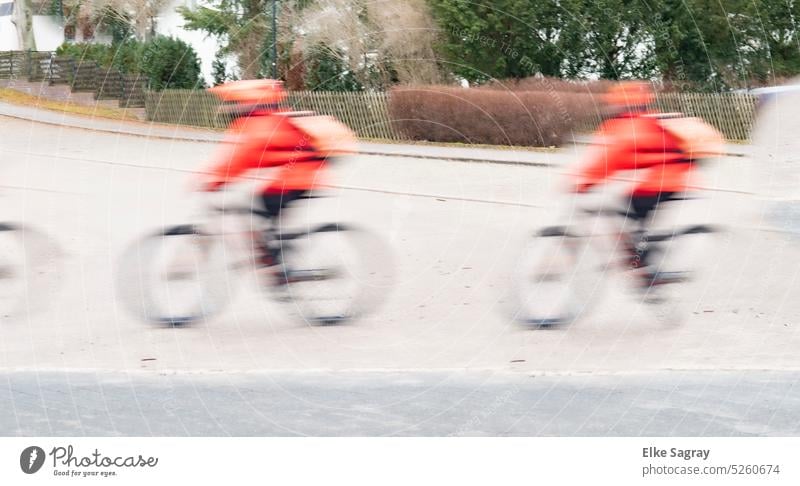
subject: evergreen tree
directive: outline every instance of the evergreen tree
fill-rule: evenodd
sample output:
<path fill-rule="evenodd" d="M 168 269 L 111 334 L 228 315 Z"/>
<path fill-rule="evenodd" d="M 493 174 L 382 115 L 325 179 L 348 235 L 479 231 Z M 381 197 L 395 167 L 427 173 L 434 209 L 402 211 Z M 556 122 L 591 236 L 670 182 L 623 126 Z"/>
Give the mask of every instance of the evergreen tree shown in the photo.
<path fill-rule="evenodd" d="M 357 91 L 363 89 L 343 58 L 343 53 L 339 50 L 320 44 L 314 46 L 309 50 L 310 54 L 305 60 L 306 73 L 305 84 L 307 89 L 325 91 Z"/>

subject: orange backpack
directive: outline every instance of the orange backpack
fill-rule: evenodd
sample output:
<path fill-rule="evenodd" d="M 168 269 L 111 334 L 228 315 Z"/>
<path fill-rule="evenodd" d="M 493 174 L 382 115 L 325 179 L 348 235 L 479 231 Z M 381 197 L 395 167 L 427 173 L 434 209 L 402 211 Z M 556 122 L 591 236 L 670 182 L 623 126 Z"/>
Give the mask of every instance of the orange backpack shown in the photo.
<path fill-rule="evenodd" d="M 674 136 L 679 140 L 679 146 L 689 159 L 693 160 L 716 157 L 725 154 L 724 139 L 719 131 L 698 117 L 686 117 L 678 112 L 654 115 L 663 129 Z"/>
<path fill-rule="evenodd" d="M 357 152 L 357 140 L 355 135 L 349 127 L 329 116 L 320 115 L 310 112 L 286 112 L 281 114 L 290 118 L 292 124 L 308 137 L 312 147 L 326 157 L 332 157 L 353 154 Z"/>

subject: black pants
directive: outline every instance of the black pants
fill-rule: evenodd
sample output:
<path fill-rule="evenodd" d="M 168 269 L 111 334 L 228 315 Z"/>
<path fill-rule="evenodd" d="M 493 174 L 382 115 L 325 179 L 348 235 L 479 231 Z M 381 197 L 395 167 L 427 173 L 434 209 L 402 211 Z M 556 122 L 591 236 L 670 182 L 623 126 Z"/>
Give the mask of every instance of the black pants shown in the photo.
<path fill-rule="evenodd" d="M 281 193 L 262 193 L 262 202 L 265 210 L 269 217 L 273 219 L 277 218 L 282 210 L 289 204 L 294 201 L 301 198 L 309 192 L 305 190 L 294 190 Z"/>
<path fill-rule="evenodd" d="M 278 230 L 278 218 L 282 210 L 289 204 L 305 196 L 310 191 L 300 190 L 295 190 L 282 193 L 262 193 L 262 202 L 265 212 L 271 223 L 269 228 L 267 228 L 262 240 L 259 244 L 262 254 L 260 262 L 265 266 L 273 266 L 279 264 L 282 260 L 283 247 L 288 243 L 281 241 L 276 241 L 275 234 Z"/>
<path fill-rule="evenodd" d="M 627 216 L 643 224 L 645 224 L 649 215 L 660 203 L 674 199 L 676 194 L 675 192 L 664 192 L 654 195 L 632 195 L 630 201 Z"/>
<path fill-rule="evenodd" d="M 631 266 L 635 268 L 644 268 L 650 265 L 650 258 L 653 248 L 653 243 L 648 241 L 646 234 L 647 230 L 648 218 L 660 203 L 676 199 L 676 192 L 665 192 L 653 195 L 632 195 L 629 204 L 626 215 L 637 223 L 638 228 L 631 232 L 630 250 L 632 259 Z"/>

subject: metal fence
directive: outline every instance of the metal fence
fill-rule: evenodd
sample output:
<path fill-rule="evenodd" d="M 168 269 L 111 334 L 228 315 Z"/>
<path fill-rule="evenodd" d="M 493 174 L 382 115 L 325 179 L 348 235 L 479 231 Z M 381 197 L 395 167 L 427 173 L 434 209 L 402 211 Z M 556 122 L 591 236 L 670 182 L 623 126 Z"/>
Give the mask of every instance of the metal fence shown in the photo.
<path fill-rule="evenodd" d="M 287 106 L 296 110 L 309 110 L 336 117 L 356 132 L 359 137 L 403 141 L 409 138 L 394 127 L 389 107 L 389 93 L 369 92 L 321 92 L 301 91 L 289 93 Z M 681 112 L 687 115 L 700 117 L 719 129 L 729 140 L 742 141 L 747 140 L 754 120 L 757 98 L 751 95 L 741 94 L 666 93 L 658 94 L 656 103 L 658 110 L 665 112 Z M 148 120 L 164 123 L 216 128 L 224 128 L 229 121 L 216 114 L 220 103 L 216 97 L 202 90 L 168 90 L 146 92 L 145 105 Z M 591 132 L 601 122 L 599 117 L 574 128 L 578 131 Z"/>

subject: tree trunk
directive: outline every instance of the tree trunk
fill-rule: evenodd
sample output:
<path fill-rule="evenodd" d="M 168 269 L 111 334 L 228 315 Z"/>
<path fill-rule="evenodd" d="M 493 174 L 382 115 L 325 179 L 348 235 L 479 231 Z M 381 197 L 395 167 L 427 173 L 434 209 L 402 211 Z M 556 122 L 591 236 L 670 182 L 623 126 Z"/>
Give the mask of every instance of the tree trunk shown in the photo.
<path fill-rule="evenodd" d="M 13 22 L 16 24 L 20 48 L 23 50 L 36 50 L 35 38 L 33 30 L 32 13 L 28 0 L 17 0 L 14 8 L 15 17 Z"/>
<path fill-rule="evenodd" d="M 261 51 L 260 46 L 264 44 L 255 41 L 237 49 L 238 61 L 242 79 L 256 79 L 260 77 L 263 53 Z"/>

